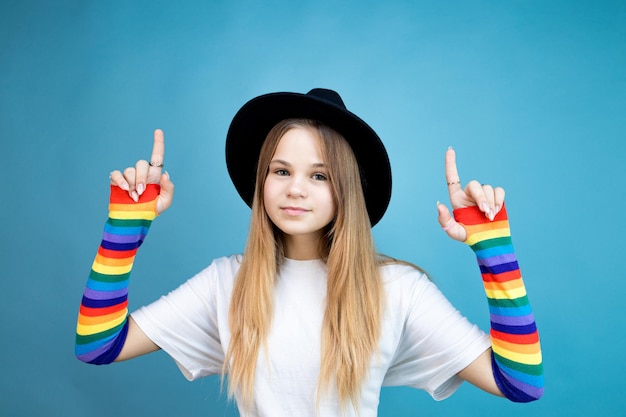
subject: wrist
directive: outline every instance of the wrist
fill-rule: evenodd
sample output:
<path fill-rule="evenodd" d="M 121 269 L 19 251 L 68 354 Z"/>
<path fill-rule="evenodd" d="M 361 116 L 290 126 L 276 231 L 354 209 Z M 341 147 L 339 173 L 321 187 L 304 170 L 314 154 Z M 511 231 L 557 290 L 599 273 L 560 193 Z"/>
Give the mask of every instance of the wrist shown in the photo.
<path fill-rule="evenodd" d="M 453 211 L 454 219 L 466 229 L 467 236 L 464 242 L 470 246 L 476 251 L 489 247 L 498 244 L 499 239 L 510 239 L 510 231 L 506 207 L 503 205 L 501 209 L 496 215 L 493 220 L 489 220 L 481 210 L 477 206 L 473 206 L 456 209 Z"/>

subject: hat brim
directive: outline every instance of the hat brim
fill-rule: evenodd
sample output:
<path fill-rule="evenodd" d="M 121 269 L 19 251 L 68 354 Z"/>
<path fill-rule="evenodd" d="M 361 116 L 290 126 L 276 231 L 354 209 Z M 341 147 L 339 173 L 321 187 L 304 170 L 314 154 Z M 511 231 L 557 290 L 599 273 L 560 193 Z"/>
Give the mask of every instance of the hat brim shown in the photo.
<path fill-rule="evenodd" d="M 238 193 L 248 206 L 252 205 L 254 195 L 257 165 L 261 147 L 271 129 L 280 121 L 291 118 L 305 118 L 319 121 L 334 129 L 346 139 L 354 152 L 359 165 L 367 209 L 372 227 L 379 222 L 388 207 L 391 195 L 391 168 L 387 153 L 381 140 L 372 128 L 360 118 L 348 110 L 323 99 L 310 95 L 287 92 L 267 94 L 254 98 L 248 102 L 237 112 L 229 128 L 226 143 L 226 162 L 228 171 Z"/>

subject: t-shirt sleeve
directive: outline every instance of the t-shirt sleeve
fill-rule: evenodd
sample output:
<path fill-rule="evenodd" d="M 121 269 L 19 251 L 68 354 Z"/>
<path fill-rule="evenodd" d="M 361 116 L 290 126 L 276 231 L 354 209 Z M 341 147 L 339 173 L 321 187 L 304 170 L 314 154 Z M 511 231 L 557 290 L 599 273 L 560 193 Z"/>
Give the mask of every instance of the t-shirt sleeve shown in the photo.
<path fill-rule="evenodd" d="M 491 346 L 489 336 L 461 315 L 435 285 L 424 275 L 419 273 L 420 277 L 412 282 L 409 288 L 404 288 L 406 311 L 404 326 L 395 355 L 385 377 L 384 385 L 393 386 L 409 386 L 427 391 L 435 400 L 441 400 L 451 396 L 463 381 L 456 375 Z"/>
<path fill-rule="evenodd" d="M 220 330 L 227 321 L 228 301 L 235 271 L 233 259 L 220 258 L 176 289 L 154 302 L 135 311 L 132 316 L 138 325 L 151 340 L 172 357 L 185 377 L 190 381 L 209 375 L 221 373 L 224 358 L 223 337 Z"/>

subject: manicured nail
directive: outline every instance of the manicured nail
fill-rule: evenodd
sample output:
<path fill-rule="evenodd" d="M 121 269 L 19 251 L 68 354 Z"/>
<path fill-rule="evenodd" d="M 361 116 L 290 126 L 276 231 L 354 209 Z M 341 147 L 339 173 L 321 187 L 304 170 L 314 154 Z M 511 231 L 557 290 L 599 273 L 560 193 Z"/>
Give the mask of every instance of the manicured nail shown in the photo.
<path fill-rule="evenodd" d="M 137 187 L 137 191 L 139 195 L 142 195 L 145 190 L 145 188 L 144 184 L 138 184 Z"/>
<path fill-rule="evenodd" d="M 480 204 L 480 210 L 484 212 L 486 214 L 484 215 L 488 215 L 490 209 L 488 203 L 484 202 Z"/>
<path fill-rule="evenodd" d="M 120 186 L 121 189 L 127 191 L 129 190 L 129 187 L 127 183 L 122 183 Z"/>
<path fill-rule="evenodd" d="M 136 191 L 132 191 L 131 194 L 131 198 L 136 202 L 138 202 L 139 197 Z"/>

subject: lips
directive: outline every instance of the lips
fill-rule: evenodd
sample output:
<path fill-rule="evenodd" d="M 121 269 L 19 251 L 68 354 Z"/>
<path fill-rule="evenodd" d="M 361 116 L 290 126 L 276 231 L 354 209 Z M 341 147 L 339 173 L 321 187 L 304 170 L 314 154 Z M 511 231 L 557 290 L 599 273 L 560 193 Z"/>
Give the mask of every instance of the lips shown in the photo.
<path fill-rule="evenodd" d="M 310 211 L 304 208 L 288 206 L 289 207 L 282 207 L 281 210 L 284 213 L 290 216 L 298 216 L 306 213 Z"/>

